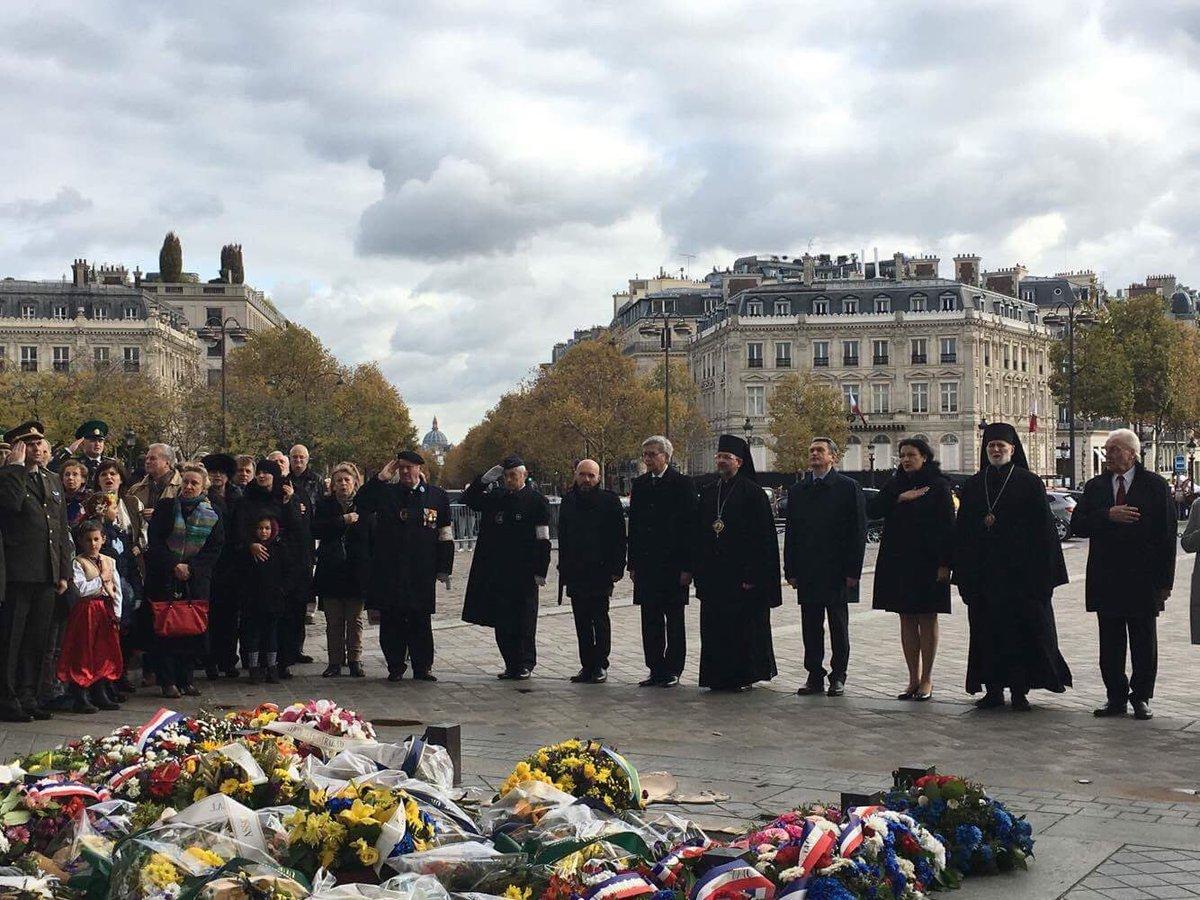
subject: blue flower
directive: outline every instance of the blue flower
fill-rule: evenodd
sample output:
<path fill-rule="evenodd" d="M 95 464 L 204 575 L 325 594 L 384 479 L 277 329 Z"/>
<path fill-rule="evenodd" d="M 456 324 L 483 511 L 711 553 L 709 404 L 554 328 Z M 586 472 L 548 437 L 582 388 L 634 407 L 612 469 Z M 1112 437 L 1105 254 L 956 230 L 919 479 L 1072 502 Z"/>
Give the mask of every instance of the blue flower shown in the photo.
<path fill-rule="evenodd" d="M 994 854 L 992 848 L 989 844 L 982 844 L 978 850 L 981 860 L 985 865 L 989 865 L 993 862 Z"/>
<path fill-rule="evenodd" d="M 915 861 L 915 871 L 917 879 L 927 888 L 931 886 L 935 878 L 934 870 L 931 863 L 926 858 L 922 856 Z"/>
<path fill-rule="evenodd" d="M 808 884 L 806 900 L 856 900 L 856 895 L 837 878 L 828 876 L 813 878 Z"/>
<path fill-rule="evenodd" d="M 333 797 L 326 800 L 326 809 L 333 815 L 350 808 L 352 805 L 352 799 L 341 797 Z"/>
<path fill-rule="evenodd" d="M 963 824 L 956 829 L 955 836 L 955 842 L 960 845 L 973 849 L 981 843 L 983 838 L 982 831 L 976 826 Z"/>

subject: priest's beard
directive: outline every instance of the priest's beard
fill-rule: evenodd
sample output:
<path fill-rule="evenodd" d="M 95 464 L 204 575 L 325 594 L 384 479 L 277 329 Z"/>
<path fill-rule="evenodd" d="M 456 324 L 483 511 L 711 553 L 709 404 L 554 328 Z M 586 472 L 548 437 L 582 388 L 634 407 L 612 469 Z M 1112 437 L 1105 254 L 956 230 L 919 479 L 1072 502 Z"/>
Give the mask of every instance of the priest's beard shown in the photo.
<path fill-rule="evenodd" d="M 1000 468 L 1006 465 L 1012 461 L 1013 454 L 1013 450 L 1010 449 L 999 455 L 994 455 L 989 453 L 988 458 L 991 465 L 996 468 Z"/>

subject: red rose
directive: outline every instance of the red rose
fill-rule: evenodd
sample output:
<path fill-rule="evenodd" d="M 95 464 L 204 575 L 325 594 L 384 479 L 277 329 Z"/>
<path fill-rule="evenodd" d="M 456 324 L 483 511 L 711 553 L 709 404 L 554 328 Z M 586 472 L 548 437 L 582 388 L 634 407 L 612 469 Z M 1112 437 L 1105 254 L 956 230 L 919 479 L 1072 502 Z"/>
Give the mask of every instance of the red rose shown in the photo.
<path fill-rule="evenodd" d="M 913 782 L 914 787 L 919 788 L 924 788 L 933 783 L 942 783 L 937 780 L 937 776 L 930 775 L 926 775 L 920 777 Z"/>
<path fill-rule="evenodd" d="M 957 780 L 957 776 L 938 776 L 938 785 L 943 786 L 949 783 Z"/>
<path fill-rule="evenodd" d="M 177 762 L 171 761 L 158 766 L 151 772 L 149 790 L 151 795 L 159 799 L 164 799 L 170 796 L 181 773 L 181 767 Z"/>
<path fill-rule="evenodd" d="M 781 869 L 789 868 L 794 866 L 798 863 L 800 849 L 799 845 L 790 845 L 779 849 L 775 858 L 774 862 L 777 867 Z"/>
<path fill-rule="evenodd" d="M 920 854 L 921 850 L 920 846 L 912 836 L 906 833 L 901 836 L 900 845 L 901 850 L 906 854 L 910 856 L 916 856 Z"/>

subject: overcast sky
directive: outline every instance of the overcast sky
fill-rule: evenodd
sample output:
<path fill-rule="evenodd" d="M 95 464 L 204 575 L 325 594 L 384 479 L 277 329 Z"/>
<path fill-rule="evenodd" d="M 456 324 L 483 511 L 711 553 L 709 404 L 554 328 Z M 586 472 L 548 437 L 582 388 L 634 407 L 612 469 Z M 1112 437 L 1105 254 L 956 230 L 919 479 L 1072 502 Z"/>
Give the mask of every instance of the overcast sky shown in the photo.
<path fill-rule="evenodd" d="M 1200 287 L 1200 2 L 1034 2 L 534 3 L 276 3 L 48 2 L 0 5 L 0 102 L 6 132 L 0 146 L 0 275 L 58 278 L 78 256 L 155 270 L 162 235 L 170 228 L 182 235 L 185 269 L 215 278 L 222 243 L 242 242 L 248 282 L 269 292 L 287 316 L 313 329 L 348 363 L 377 359 L 411 405 L 422 433 L 435 412 L 453 440 L 577 327 L 609 321 L 612 295 L 630 276 L 691 264 L 693 276 L 744 253 L 937 252 L 949 277 L 954 252 L 980 252 L 986 268 L 1022 262 L 1037 274 L 1087 266 L 1102 273 L 1111 291 L 1149 273 L 1171 272 Z"/>

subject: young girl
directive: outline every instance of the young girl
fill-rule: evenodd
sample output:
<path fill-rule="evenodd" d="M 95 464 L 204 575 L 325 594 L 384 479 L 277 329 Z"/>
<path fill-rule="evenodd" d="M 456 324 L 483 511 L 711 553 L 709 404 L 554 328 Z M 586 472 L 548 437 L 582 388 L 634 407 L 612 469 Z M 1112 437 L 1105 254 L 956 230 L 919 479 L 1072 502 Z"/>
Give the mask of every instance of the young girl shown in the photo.
<path fill-rule="evenodd" d="M 118 629 L 122 600 L 121 587 L 113 559 L 100 551 L 104 543 L 103 525 L 97 520 L 89 518 L 76 527 L 75 541 L 79 554 L 73 562 L 73 582 L 79 598 L 71 609 L 67 620 L 56 676 L 68 686 L 74 700 L 73 711 L 93 714 L 97 709 L 114 710 L 120 708 L 106 687 L 108 683 L 120 677 L 123 665 Z"/>
<path fill-rule="evenodd" d="M 281 539 L 278 521 L 270 515 L 260 515 L 253 527 L 253 546 L 264 549 L 267 556 L 247 549 L 242 551 L 241 605 L 242 653 L 244 663 L 250 668 L 250 683 L 277 683 L 278 620 L 283 614 L 294 574 L 294 560 L 288 543 Z"/>

